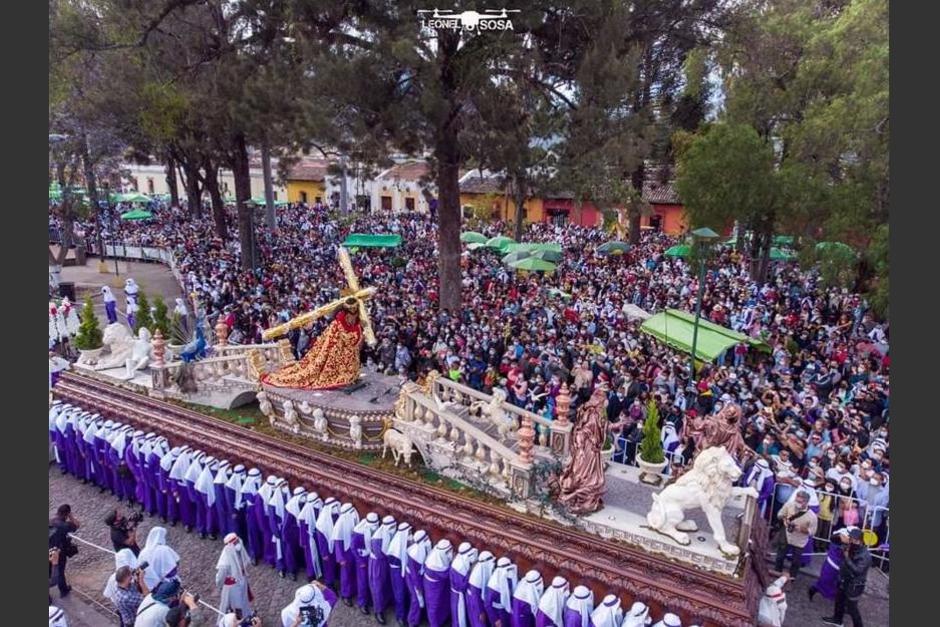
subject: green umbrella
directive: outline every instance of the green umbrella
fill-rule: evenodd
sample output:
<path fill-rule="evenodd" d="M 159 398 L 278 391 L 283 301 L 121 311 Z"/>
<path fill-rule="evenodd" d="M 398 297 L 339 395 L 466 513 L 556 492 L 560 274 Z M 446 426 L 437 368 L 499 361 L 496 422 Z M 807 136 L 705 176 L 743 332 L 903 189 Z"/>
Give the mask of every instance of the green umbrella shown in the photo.
<path fill-rule="evenodd" d="M 795 242 L 795 237 L 791 235 L 778 235 L 773 237 L 773 244 L 781 246 L 792 246 Z"/>
<path fill-rule="evenodd" d="M 147 196 L 143 194 L 135 192 L 124 194 L 119 194 L 117 197 L 118 202 L 143 203 L 150 202 L 151 199 Z"/>
<path fill-rule="evenodd" d="M 510 244 L 515 243 L 513 239 L 506 236 L 498 236 L 490 239 L 486 241 L 485 245 L 487 248 L 491 248 L 499 250 L 505 250 Z"/>
<path fill-rule="evenodd" d="M 555 264 L 539 259 L 532 257 L 527 257 L 509 265 L 517 270 L 549 272 L 555 270 L 557 266 Z"/>
<path fill-rule="evenodd" d="M 691 251 L 691 247 L 687 244 L 683 244 L 674 246 L 666 250 L 664 254 L 671 257 L 686 257 L 690 255 Z"/>
<path fill-rule="evenodd" d="M 464 243 L 478 243 L 485 244 L 488 238 L 483 234 L 478 232 L 472 231 L 467 231 L 460 234 L 460 241 Z"/>
<path fill-rule="evenodd" d="M 790 251 L 786 251 L 776 247 L 772 247 L 770 252 L 769 259 L 772 261 L 789 261 L 793 260 L 797 258 L 796 254 Z"/>
<path fill-rule="evenodd" d="M 520 251 L 511 252 L 502 257 L 501 262 L 507 265 L 511 265 L 522 260 L 533 256 L 533 253 L 523 250 L 518 250 Z"/>
<path fill-rule="evenodd" d="M 149 211 L 139 210 L 134 210 L 121 214 L 121 219 L 128 220 L 143 220 L 152 218 L 152 215 Z"/>
<path fill-rule="evenodd" d="M 519 250 L 523 250 L 531 252 L 542 251 L 548 251 L 562 253 L 562 247 L 560 244 L 552 242 L 538 242 L 520 243 L 512 242 L 507 247 L 507 252 L 514 252 Z"/>
<path fill-rule="evenodd" d="M 262 197 L 254 197 L 250 200 L 254 203 L 261 206 L 265 206 L 266 204 L 266 199 Z"/>
<path fill-rule="evenodd" d="M 596 252 L 602 254 L 622 254 L 630 250 L 630 244 L 618 241 L 617 241 L 610 241 L 597 247 Z"/>
<path fill-rule="evenodd" d="M 471 251 L 476 251 L 474 250 L 485 248 L 487 244 L 483 243 L 470 243 L 468 244 L 467 245 L 467 249 Z"/>
<path fill-rule="evenodd" d="M 554 263 L 560 262 L 562 259 L 562 253 L 551 250 L 536 250 L 531 252 L 531 256 L 535 258 Z"/>

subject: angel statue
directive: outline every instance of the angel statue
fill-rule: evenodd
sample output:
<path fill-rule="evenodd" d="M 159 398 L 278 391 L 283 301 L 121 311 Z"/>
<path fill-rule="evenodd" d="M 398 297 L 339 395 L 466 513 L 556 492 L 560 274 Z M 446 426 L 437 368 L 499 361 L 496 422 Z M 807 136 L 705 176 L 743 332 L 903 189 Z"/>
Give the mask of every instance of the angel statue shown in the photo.
<path fill-rule="evenodd" d="M 305 326 L 314 320 L 336 312 L 335 317 L 302 359 L 261 377 L 262 382 L 277 387 L 308 389 L 327 389 L 343 387 L 357 381 L 360 369 L 360 349 L 363 339 L 371 346 L 376 343 L 365 301 L 375 293 L 375 288 L 360 288 L 347 251 L 342 247 L 338 247 L 338 258 L 349 285 L 344 297 L 268 330 L 262 335 L 266 341 L 284 334 L 293 329 Z"/>

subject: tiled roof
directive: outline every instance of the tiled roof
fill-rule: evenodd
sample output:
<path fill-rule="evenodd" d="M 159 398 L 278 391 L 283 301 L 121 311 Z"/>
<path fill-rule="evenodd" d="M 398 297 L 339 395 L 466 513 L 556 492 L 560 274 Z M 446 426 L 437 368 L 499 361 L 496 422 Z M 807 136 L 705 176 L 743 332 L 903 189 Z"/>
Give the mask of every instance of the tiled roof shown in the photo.
<path fill-rule="evenodd" d="M 424 161 L 408 161 L 402 163 L 396 164 L 381 174 L 378 178 L 385 180 L 397 178 L 404 181 L 417 181 L 431 172 L 428 163 Z"/>
<path fill-rule="evenodd" d="M 643 196 L 646 201 L 652 204 L 682 204 L 674 188 L 672 181 L 662 183 L 657 180 L 647 178 L 644 184 Z"/>
<path fill-rule="evenodd" d="M 501 184 L 500 178 L 496 177 L 482 177 L 472 174 L 460 183 L 460 192 L 465 193 L 488 194 L 495 193 L 502 194 L 505 190 L 505 185 Z"/>
<path fill-rule="evenodd" d="M 324 181 L 326 177 L 329 163 L 325 160 L 305 158 L 290 168 L 288 180 L 314 181 Z"/>

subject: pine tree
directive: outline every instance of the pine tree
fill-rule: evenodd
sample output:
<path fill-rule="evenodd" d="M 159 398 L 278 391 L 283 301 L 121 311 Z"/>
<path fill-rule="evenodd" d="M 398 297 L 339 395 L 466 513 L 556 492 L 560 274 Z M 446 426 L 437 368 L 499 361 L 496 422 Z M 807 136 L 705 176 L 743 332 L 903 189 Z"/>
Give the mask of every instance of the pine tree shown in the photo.
<path fill-rule="evenodd" d="M 665 459 L 662 444 L 659 423 L 658 409 L 654 401 L 650 400 L 647 406 L 647 415 L 644 421 L 643 428 L 643 438 L 640 445 L 640 455 L 644 462 L 652 464 L 662 463 Z"/>
<path fill-rule="evenodd" d="M 81 321 L 78 333 L 75 339 L 75 346 L 80 350 L 93 350 L 103 347 L 102 336 L 98 319 L 96 315 L 90 298 L 87 298 L 81 312 Z"/>
<path fill-rule="evenodd" d="M 154 335 L 159 328 L 163 338 L 170 338 L 171 324 L 166 304 L 161 296 L 154 297 L 153 314 L 153 329 Z"/>
<path fill-rule="evenodd" d="M 150 304 L 146 297 L 145 293 L 141 290 L 139 293 L 137 301 L 138 308 L 135 319 L 134 334 L 137 335 L 140 328 L 146 328 L 151 331 L 154 325 L 152 315 Z"/>

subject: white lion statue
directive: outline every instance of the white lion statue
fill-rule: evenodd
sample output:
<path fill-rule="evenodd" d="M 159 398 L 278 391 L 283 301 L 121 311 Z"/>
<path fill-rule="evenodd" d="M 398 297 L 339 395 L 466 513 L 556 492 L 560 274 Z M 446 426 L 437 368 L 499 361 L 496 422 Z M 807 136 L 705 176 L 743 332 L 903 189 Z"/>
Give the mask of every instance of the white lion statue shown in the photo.
<path fill-rule="evenodd" d="M 125 361 L 126 373 L 127 380 L 133 379 L 137 371 L 146 368 L 149 364 L 152 349 L 151 340 L 151 333 L 147 328 L 141 327 L 138 332 L 138 339 L 134 341 L 131 346 L 131 352 Z"/>
<path fill-rule="evenodd" d="M 672 538 L 682 545 L 691 544 L 687 533 L 699 530 L 694 521 L 685 519 L 685 509 L 701 508 L 706 516 L 720 550 L 727 556 L 737 556 L 740 551 L 739 547 L 727 540 L 721 517 L 722 511 L 731 497 L 744 493 L 755 498 L 759 495 L 753 487 L 734 487 L 733 484 L 743 473 L 725 447 L 712 447 L 701 452 L 696 458 L 691 469 L 657 494 L 653 494 L 653 505 L 647 516 L 647 521 L 651 528 Z"/>
<path fill-rule="evenodd" d="M 127 360 L 133 351 L 135 340 L 126 326 L 116 322 L 106 326 L 102 335 L 103 346 L 109 349 L 109 355 L 102 357 L 94 367 L 96 371 L 120 367 L 126 367 Z"/>
<path fill-rule="evenodd" d="M 504 437 L 518 426 L 515 421 L 503 408 L 503 404 L 507 398 L 506 393 L 500 389 L 494 389 L 489 402 L 479 401 L 475 401 L 470 405 L 469 413 L 475 415 L 479 415 L 487 418 L 492 424 L 496 426 L 501 436 Z"/>

